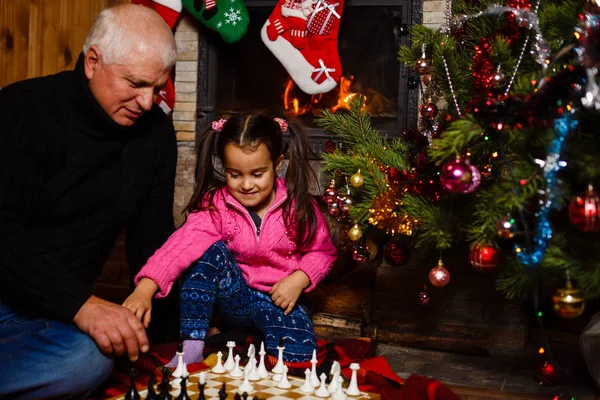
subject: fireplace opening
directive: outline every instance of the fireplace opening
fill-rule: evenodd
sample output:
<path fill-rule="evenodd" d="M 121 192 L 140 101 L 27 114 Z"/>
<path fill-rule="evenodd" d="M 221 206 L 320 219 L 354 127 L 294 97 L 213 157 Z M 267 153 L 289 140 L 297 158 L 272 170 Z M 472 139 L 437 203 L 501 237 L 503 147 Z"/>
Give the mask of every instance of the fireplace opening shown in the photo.
<path fill-rule="evenodd" d="M 250 21 L 247 33 L 238 43 L 231 45 L 224 43 L 219 36 L 206 29 L 200 30 L 199 43 L 197 130 L 201 132 L 217 117 L 252 111 L 260 111 L 273 115 L 298 118 L 307 128 L 312 138 L 324 135 L 314 124 L 314 118 L 321 109 L 339 110 L 347 107 L 347 102 L 358 93 L 365 97 L 365 110 L 371 115 L 374 127 L 385 137 L 399 136 L 403 129 L 417 126 L 417 92 L 408 88 L 408 77 L 414 73 L 397 60 L 398 46 L 408 43 L 409 38 L 400 34 L 400 25 L 419 23 L 420 11 L 413 10 L 412 0 L 347 0 L 343 12 L 338 35 L 338 50 L 344 74 L 336 87 L 328 93 L 316 95 L 307 95 L 298 88 L 279 61 L 262 42 L 260 30 L 276 5 L 277 1 L 246 0 Z"/>

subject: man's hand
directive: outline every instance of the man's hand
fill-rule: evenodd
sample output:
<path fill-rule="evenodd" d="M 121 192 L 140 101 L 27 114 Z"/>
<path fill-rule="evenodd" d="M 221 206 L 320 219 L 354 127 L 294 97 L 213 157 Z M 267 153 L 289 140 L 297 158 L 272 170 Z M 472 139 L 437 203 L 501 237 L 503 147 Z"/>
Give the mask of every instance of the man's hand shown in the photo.
<path fill-rule="evenodd" d="M 127 308 L 134 313 L 134 314 L 143 324 L 147 329 L 151 319 L 152 299 L 158 288 L 155 282 L 148 278 L 142 278 L 133 293 L 124 301 L 123 306 Z"/>
<path fill-rule="evenodd" d="M 287 315 L 291 312 L 304 288 L 305 288 L 311 283 L 309 278 L 302 270 L 296 270 L 295 272 L 275 283 L 269 292 L 274 303 L 285 310 L 284 314 Z"/>
<path fill-rule="evenodd" d="M 139 351 L 146 352 L 149 347 L 148 340 L 143 326 L 131 311 L 124 307 L 101 299 L 92 295 L 82 306 L 74 318 L 74 322 L 78 328 L 93 338 L 103 352 L 108 353 L 113 353 L 120 355 L 127 352 L 130 360 L 136 361 L 138 357 Z"/>

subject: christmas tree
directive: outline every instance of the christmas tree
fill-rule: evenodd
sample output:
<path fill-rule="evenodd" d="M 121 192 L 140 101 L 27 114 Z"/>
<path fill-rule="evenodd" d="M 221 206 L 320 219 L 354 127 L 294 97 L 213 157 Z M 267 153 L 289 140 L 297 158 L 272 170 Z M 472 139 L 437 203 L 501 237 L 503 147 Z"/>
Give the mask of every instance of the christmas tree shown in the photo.
<path fill-rule="evenodd" d="M 443 254 L 461 242 L 468 242 L 470 263 L 478 270 L 496 270 L 497 286 L 509 298 L 524 298 L 541 290 L 554 290 L 554 309 L 561 317 L 572 318 L 582 314 L 586 300 L 600 296 L 600 263 L 597 256 L 600 200 L 593 186 L 600 174 L 600 159 L 597 152 L 600 138 L 595 129 L 600 119 L 600 95 L 597 79 L 600 10 L 597 1 L 567 0 L 546 1 L 510 0 L 502 2 L 455 0 L 448 4 L 446 25 L 437 30 L 421 26 L 411 27 L 412 46 L 399 48 L 399 59 L 415 70 L 412 83 L 421 89 L 420 129 L 406 129 L 401 137 L 385 140 L 373 128 L 360 96 L 353 97 L 346 112 L 324 111 L 317 124 L 341 138 L 343 146 L 323 156 L 323 166 L 332 176 L 331 186 L 322 193 L 331 213 L 347 224 L 348 246 L 360 262 L 367 258 L 362 231 L 375 226 L 393 237 L 412 235 L 415 246 L 442 254 L 439 265 L 428 274 L 432 284 L 441 288 L 449 282 L 449 273 L 443 266 Z"/>

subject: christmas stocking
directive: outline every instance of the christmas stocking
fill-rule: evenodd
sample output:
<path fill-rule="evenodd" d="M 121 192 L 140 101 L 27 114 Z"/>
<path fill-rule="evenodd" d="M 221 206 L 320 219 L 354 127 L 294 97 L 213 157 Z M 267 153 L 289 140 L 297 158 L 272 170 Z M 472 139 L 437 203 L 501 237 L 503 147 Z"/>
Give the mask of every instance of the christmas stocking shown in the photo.
<path fill-rule="evenodd" d="M 219 33 L 226 43 L 234 43 L 240 40 L 245 34 L 247 30 L 249 21 L 249 16 L 246 8 L 242 0 L 182 0 L 183 7 L 210 29 Z"/>
<path fill-rule="evenodd" d="M 162 17 L 172 30 L 178 19 L 182 9 L 182 4 L 181 0 L 132 0 L 132 4 L 141 4 L 155 10 Z M 155 103 L 159 105 L 167 115 L 172 111 L 175 101 L 175 92 L 173 83 L 170 77 L 167 84 L 159 93 L 155 99 Z"/>
<path fill-rule="evenodd" d="M 269 49 L 283 65 L 299 88 L 307 94 L 316 94 L 329 92 L 337 85 L 342 73 L 337 47 L 337 38 L 344 4 L 344 0 L 279 0 L 273 12 L 263 27 L 261 33 L 262 40 Z"/>
<path fill-rule="evenodd" d="M 132 0 L 132 4 L 141 4 L 153 9 L 159 13 L 172 30 L 182 10 L 182 0 Z"/>

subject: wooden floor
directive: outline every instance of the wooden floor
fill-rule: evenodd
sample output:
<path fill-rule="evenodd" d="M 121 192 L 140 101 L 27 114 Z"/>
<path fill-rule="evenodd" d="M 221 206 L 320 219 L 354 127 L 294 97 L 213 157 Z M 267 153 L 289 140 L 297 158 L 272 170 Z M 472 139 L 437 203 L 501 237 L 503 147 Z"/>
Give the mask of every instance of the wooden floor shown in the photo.
<path fill-rule="evenodd" d="M 534 395 L 530 395 L 510 393 L 486 389 L 468 387 L 448 384 L 450 385 L 445 385 L 452 390 L 461 400 L 538 400 L 548 400 L 548 396 Z"/>

